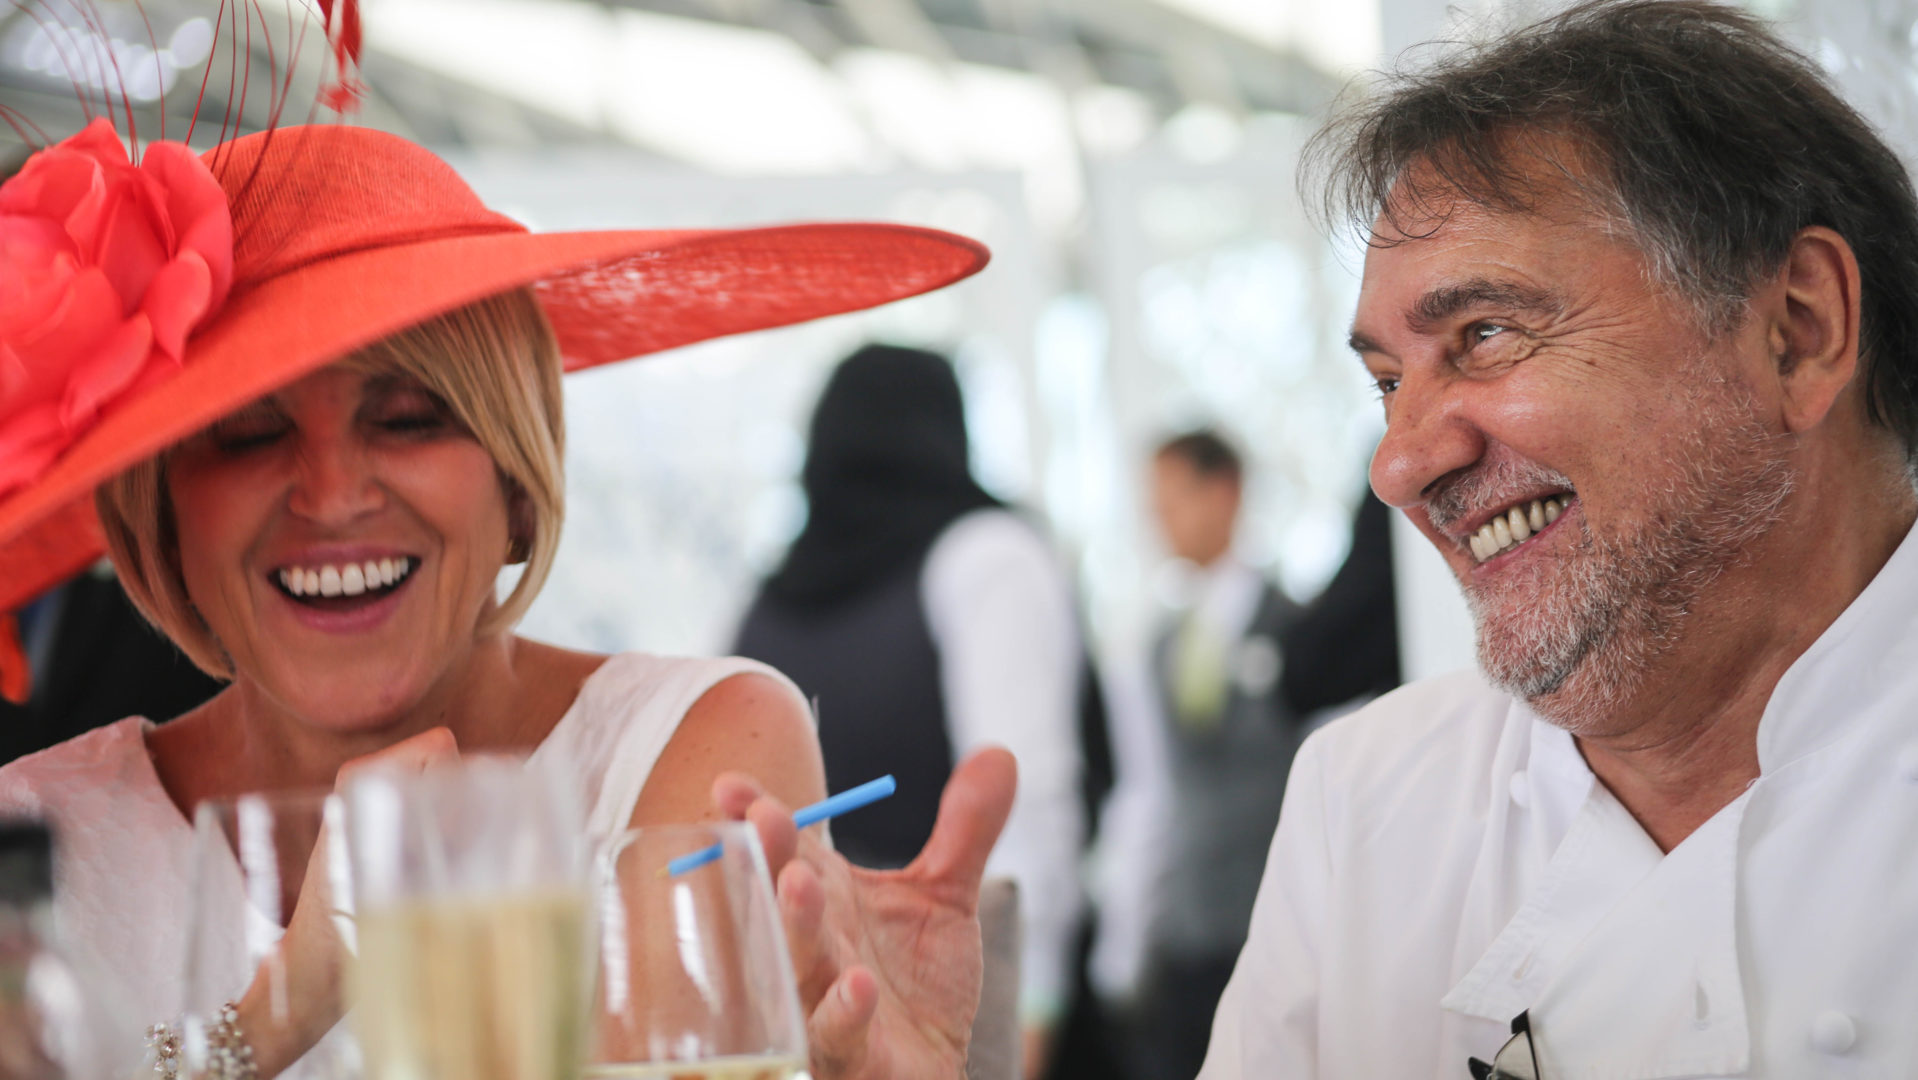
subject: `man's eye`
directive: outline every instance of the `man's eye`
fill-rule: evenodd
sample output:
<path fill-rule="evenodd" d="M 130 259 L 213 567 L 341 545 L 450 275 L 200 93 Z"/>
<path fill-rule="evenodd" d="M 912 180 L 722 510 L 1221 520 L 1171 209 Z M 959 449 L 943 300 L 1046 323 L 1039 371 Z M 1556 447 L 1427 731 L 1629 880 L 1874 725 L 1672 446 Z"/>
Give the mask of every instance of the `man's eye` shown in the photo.
<path fill-rule="evenodd" d="M 1383 376 L 1375 378 L 1374 387 L 1377 394 L 1381 399 L 1395 392 L 1399 385 L 1399 378 L 1392 376 Z"/>
<path fill-rule="evenodd" d="M 1480 322 L 1472 325 L 1467 331 L 1468 346 L 1475 346 L 1511 329 L 1497 324 Z"/>

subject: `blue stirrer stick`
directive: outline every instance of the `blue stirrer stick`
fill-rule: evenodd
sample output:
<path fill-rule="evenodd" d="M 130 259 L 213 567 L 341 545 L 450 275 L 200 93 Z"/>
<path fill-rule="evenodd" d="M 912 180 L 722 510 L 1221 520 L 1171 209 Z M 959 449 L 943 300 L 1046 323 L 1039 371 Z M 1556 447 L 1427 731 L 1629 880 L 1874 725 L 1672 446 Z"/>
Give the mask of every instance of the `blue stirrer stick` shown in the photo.
<path fill-rule="evenodd" d="M 798 810 L 792 815 L 795 827 L 801 829 L 838 815 L 859 809 L 894 794 L 896 787 L 893 775 L 885 775 Z M 718 860 L 722 852 L 721 845 L 717 844 L 673 860 L 666 867 L 666 876 L 676 876 Z"/>

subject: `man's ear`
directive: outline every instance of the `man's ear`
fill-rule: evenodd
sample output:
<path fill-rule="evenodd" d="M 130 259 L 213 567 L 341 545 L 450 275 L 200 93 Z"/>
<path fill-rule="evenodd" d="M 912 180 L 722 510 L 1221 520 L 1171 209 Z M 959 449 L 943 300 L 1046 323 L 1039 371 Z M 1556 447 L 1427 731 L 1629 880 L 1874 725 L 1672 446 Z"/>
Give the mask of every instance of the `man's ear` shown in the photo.
<path fill-rule="evenodd" d="M 1794 238 L 1777 282 L 1782 286 L 1782 306 L 1770 312 L 1769 342 L 1777 359 L 1784 420 L 1789 432 L 1804 432 L 1821 424 L 1844 389 L 1853 381 L 1859 367 L 1860 275 L 1853 249 L 1843 237 L 1830 228 L 1815 226 L 1801 230 Z"/>

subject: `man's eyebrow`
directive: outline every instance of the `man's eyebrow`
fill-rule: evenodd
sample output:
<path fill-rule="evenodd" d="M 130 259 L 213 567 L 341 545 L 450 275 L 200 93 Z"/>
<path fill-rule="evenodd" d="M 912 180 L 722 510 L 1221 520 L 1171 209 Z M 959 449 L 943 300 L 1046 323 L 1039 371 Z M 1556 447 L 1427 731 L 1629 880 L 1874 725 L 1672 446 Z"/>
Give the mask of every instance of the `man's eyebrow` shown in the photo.
<path fill-rule="evenodd" d="M 1565 308 L 1562 297 L 1551 290 L 1509 281 L 1476 278 L 1432 289 L 1414 303 L 1407 319 L 1408 326 L 1416 332 L 1426 332 L 1438 324 L 1451 320 L 1463 312 L 1476 307 L 1487 307 L 1541 314 L 1557 314 Z"/>
<path fill-rule="evenodd" d="M 1561 295 L 1551 290 L 1515 282 L 1481 278 L 1474 278 L 1433 289 L 1417 299 L 1407 316 L 1407 326 L 1416 333 L 1425 333 L 1471 309 L 1481 307 L 1536 314 L 1555 315 L 1566 309 Z M 1371 337 L 1354 329 L 1348 337 L 1348 346 L 1355 354 L 1381 353 L 1387 351 Z"/>

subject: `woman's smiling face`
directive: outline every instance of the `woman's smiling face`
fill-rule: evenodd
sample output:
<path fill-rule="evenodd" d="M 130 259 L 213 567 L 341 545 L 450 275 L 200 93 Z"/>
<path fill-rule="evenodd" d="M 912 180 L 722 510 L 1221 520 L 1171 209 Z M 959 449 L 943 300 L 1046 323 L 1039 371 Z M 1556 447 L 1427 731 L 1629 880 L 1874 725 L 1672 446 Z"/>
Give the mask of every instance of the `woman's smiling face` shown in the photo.
<path fill-rule="evenodd" d="M 494 461 L 439 397 L 408 376 L 336 363 L 228 416 L 176 448 L 167 458 L 165 485 L 176 527 L 180 571 L 193 604 L 230 657 L 237 678 L 308 724 L 343 733 L 373 732 L 399 719 L 460 672 L 473 653 L 477 625 L 495 603 L 495 581 L 507 558 L 510 530 L 507 492 Z"/>

